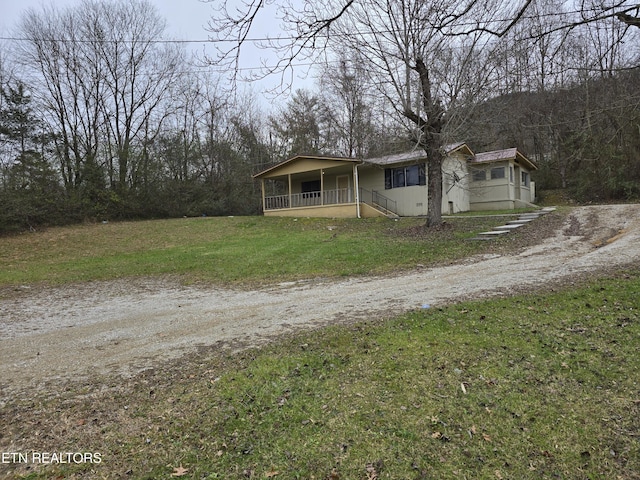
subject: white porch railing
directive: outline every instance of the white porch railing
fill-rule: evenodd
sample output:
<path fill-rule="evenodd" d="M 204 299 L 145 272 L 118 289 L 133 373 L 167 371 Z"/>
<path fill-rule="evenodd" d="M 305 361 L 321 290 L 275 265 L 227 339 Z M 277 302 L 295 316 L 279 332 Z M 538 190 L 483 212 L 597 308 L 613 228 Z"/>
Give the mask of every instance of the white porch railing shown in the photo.
<path fill-rule="evenodd" d="M 265 210 L 270 210 L 291 208 L 312 206 L 344 204 L 349 203 L 354 203 L 356 199 L 351 188 L 328 190 L 322 192 L 318 191 L 314 192 L 297 193 L 289 195 L 281 195 L 265 197 Z"/>

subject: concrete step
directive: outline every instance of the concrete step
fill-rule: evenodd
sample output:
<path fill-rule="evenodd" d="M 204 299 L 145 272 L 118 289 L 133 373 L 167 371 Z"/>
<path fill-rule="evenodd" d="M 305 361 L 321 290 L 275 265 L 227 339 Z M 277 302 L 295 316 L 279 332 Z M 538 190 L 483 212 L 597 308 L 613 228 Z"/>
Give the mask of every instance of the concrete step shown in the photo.
<path fill-rule="evenodd" d="M 525 224 L 519 223 L 515 223 L 517 224 L 508 224 L 501 226 L 494 227 L 494 230 L 502 231 L 503 230 L 510 231 L 523 226 Z"/>
<path fill-rule="evenodd" d="M 505 225 L 495 227 L 492 231 L 478 233 L 477 236 L 472 238 L 471 240 L 489 240 L 496 238 L 520 227 L 542 216 L 555 210 L 555 207 L 546 207 L 535 212 L 521 214 L 517 220 L 508 221 Z"/>

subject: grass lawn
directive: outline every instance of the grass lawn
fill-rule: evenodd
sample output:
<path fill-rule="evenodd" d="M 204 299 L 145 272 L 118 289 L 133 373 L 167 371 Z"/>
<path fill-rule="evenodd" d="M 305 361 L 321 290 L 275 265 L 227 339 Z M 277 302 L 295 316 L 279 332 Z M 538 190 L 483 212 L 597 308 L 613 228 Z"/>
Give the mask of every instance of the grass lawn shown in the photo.
<path fill-rule="evenodd" d="M 136 276 L 169 274 L 182 276 L 186 282 L 201 281 L 223 284 L 269 283 L 287 280 L 383 273 L 424 265 L 453 261 L 488 250 L 486 242 L 469 241 L 476 233 L 505 223 L 505 217 L 489 218 L 455 218 L 446 220 L 446 228 L 436 232 L 425 232 L 421 227 L 425 220 L 412 218 L 391 221 L 387 219 L 325 219 L 257 217 L 215 217 L 100 224 L 58 228 L 0 239 L 0 286 L 44 282 L 55 284 Z"/>

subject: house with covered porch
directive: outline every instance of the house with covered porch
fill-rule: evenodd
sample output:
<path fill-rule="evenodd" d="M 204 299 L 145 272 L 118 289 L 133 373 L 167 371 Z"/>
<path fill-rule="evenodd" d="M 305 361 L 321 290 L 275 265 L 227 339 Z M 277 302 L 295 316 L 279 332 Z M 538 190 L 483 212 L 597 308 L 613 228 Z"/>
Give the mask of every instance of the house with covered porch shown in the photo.
<path fill-rule="evenodd" d="M 390 217 L 427 215 L 428 191 L 426 173 L 426 153 L 417 149 L 409 152 L 362 160 L 350 158 L 298 155 L 253 176 L 261 182 L 263 211 L 266 216 L 294 216 L 342 218 L 386 216 Z M 443 195 L 441 208 L 444 215 L 472 210 L 475 199 L 473 192 L 477 191 L 486 208 L 491 208 L 489 198 L 498 201 L 496 197 L 487 197 L 484 187 L 498 186 L 491 184 L 486 185 L 477 184 L 474 191 L 471 184 L 470 165 L 483 169 L 494 161 L 487 156 L 486 161 L 474 162 L 475 155 L 465 143 L 446 145 L 443 163 Z M 516 161 L 497 157 L 495 161 Z M 515 158 L 524 165 L 531 166 L 520 158 Z"/>

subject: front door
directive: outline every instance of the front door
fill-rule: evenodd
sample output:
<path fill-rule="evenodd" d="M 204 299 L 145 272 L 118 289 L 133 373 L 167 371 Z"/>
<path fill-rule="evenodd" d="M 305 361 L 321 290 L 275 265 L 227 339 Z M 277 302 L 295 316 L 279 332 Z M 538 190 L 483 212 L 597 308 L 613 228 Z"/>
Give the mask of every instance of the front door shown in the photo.
<path fill-rule="evenodd" d="M 350 180 L 348 175 L 342 175 L 336 177 L 336 181 L 337 195 L 338 203 L 351 203 L 350 181 Z"/>

